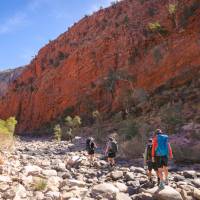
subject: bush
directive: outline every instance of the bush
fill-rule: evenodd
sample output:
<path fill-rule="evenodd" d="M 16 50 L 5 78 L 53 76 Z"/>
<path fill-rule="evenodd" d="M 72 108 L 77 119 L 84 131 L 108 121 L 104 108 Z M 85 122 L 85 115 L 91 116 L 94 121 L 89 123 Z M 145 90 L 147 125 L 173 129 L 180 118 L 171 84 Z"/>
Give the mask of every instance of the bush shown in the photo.
<path fill-rule="evenodd" d="M 16 117 L 11 117 L 6 120 L 0 120 L 0 141 L 2 141 L 2 145 L 0 142 L 0 146 L 2 149 L 11 147 L 13 144 L 14 136 L 13 138 L 15 130 L 15 129 L 17 122 L 15 118 Z"/>
<path fill-rule="evenodd" d="M 132 120 L 128 120 L 123 123 L 125 124 L 122 124 L 122 126 L 119 131 L 119 134 L 123 136 L 124 140 L 129 140 L 133 138 L 134 138 L 139 135 L 138 125 Z"/>
<path fill-rule="evenodd" d="M 161 28 L 161 26 L 159 22 L 155 22 L 153 23 L 149 23 L 148 26 L 151 31 L 159 31 Z"/>
<path fill-rule="evenodd" d="M 67 116 L 65 119 L 65 121 L 66 125 L 72 128 L 73 129 L 78 127 L 82 124 L 81 119 L 79 116 L 75 116 L 73 119 L 71 116 Z"/>
<path fill-rule="evenodd" d="M 161 34 L 163 36 L 167 35 L 168 33 L 168 32 L 165 28 L 161 26 L 159 22 L 152 22 L 154 23 L 149 23 L 148 26 L 149 30 L 153 32 Z"/>
<path fill-rule="evenodd" d="M 102 132 L 102 124 L 103 126 L 102 122 L 103 124 L 101 113 L 97 110 L 95 111 L 93 111 L 92 115 L 95 120 L 96 126 L 97 136 L 97 140 L 100 136 L 101 138 Z"/>
<path fill-rule="evenodd" d="M 59 51 L 58 54 L 58 59 L 61 60 L 65 59 L 65 54 L 61 51 Z"/>
<path fill-rule="evenodd" d="M 36 191 L 42 191 L 46 189 L 47 185 L 47 181 L 46 180 L 42 178 L 40 178 L 36 179 L 33 183 L 33 189 Z"/>
<path fill-rule="evenodd" d="M 61 127 L 58 123 L 56 126 L 55 124 L 54 131 L 54 135 L 55 139 L 59 142 L 61 141 L 62 133 Z"/>

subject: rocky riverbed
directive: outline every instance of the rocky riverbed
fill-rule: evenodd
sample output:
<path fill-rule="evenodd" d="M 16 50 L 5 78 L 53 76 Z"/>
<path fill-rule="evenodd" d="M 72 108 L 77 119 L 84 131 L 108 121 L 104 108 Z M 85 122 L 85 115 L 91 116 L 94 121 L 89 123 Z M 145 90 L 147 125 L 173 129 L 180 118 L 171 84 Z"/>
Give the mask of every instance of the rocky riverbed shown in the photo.
<path fill-rule="evenodd" d="M 41 140 L 17 139 L 14 150 L 10 152 L 3 151 L 5 161 L 0 170 L 0 199 L 11 200 L 72 200 L 90 200 L 95 199 L 100 200 L 151 200 L 155 199 L 160 200 L 200 200 L 200 166 L 196 165 L 190 166 L 176 166 L 170 173 L 170 185 L 160 192 L 157 187 L 149 183 L 144 169 L 133 164 L 129 166 L 125 162 L 121 162 L 115 169 L 109 169 L 106 162 L 102 159 L 97 159 L 93 167 L 90 167 L 87 159 L 87 155 L 84 149 L 84 139 L 77 137 L 73 143 L 65 142 L 57 142 L 50 140 Z"/>

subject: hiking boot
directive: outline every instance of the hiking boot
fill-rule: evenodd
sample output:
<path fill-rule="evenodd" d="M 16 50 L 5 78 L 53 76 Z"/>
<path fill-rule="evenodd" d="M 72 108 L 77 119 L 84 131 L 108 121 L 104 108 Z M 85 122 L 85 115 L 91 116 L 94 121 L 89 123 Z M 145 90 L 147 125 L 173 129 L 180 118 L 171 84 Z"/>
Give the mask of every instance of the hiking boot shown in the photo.
<path fill-rule="evenodd" d="M 163 190 L 165 185 L 163 185 L 165 184 L 161 181 L 158 187 L 159 187 L 160 190 Z"/>

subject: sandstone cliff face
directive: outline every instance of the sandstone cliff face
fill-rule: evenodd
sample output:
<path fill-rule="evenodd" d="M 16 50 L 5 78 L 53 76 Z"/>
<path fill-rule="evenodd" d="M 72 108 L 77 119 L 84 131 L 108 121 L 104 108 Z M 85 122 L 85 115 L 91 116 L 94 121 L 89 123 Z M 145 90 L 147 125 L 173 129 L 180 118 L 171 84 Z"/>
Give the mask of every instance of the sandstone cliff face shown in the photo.
<path fill-rule="evenodd" d="M 0 72 L 0 96 L 4 96 L 6 93 L 9 87 L 9 85 L 19 77 L 23 71 L 24 67 L 20 67 L 12 70 L 7 70 Z"/>
<path fill-rule="evenodd" d="M 16 116 L 19 122 L 18 127 L 18 132 L 30 132 L 55 119 L 62 114 L 67 108 L 76 107 L 76 113 L 83 110 L 86 112 L 93 109 L 99 109 L 103 111 L 117 110 L 120 106 L 118 100 L 121 93 L 125 88 L 143 88 L 149 92 L 163 85 L 168 81 L 173 80 L 173 87 L 183 84 L 194 77 L 200 69 L 200 39 L 199 34 L 200 20 L 200 10 L 199 1 L 184 0 L 180 1 L 177 7 L 177 13 L 172 17 L 168 11 L 168 2 L 159 0 L 153 1 L 125 0 L 119 3 L 83 19 L 63 34 L 40 50 L 38 54 L 9 88 L 6 96 L 2 97 L 0 101 L 0 117 L 5 118 L 12 115 Z M 115 75 L 120 71 L 132 77 L 131 81 L 116 81 Z M 162 27 L 153 31 L 148 29 L 148 23 L 159 22 Z"/>

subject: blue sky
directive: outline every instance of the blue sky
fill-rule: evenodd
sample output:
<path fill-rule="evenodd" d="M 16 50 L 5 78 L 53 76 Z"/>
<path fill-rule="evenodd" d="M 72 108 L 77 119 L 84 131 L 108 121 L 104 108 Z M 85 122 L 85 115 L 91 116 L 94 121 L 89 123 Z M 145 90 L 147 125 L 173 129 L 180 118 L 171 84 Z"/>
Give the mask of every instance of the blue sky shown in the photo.
<path fill-rule="evenodd" d="M 55 39 L 60 34 L 67 30 L 67 28 L 80 19 L 86 14 L 90 14 L 94 11 L 98 10 L 100 6 L 106 7 L 110 5 L 113 0 L 0 0 L 0 70 L 21 66 L 29 63 L 33 56 L 37 54 L 38 50 L 46 44 L 47 44 L 49 40 Z"/>

